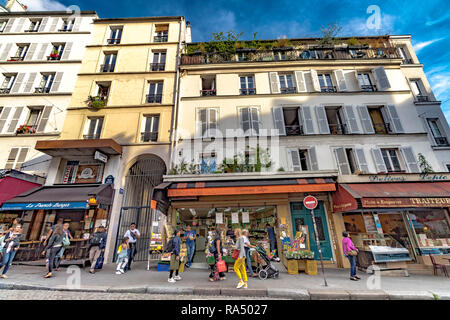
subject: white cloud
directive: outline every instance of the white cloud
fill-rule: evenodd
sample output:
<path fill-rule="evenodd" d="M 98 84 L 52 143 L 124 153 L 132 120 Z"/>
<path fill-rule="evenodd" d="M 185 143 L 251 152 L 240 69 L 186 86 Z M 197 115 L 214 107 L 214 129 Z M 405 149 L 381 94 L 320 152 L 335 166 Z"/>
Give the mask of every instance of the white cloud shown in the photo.
<path fill-rule="evenodd" d="M 434 43 L 442 40 L 446 38 L 444 37 L 440 38 L 439 38 L 427 41 L 415 43 L 413 46 L 414 50 L 417 52 L 418 52 L 424 48 Z"/>
<path fill-rule="evenodd" d="M 19 0 L 19 3 L 20 2 L 28 7 L 28 11 L 64 11 L 68 8 L 65 5 L 56 0 Z"/>

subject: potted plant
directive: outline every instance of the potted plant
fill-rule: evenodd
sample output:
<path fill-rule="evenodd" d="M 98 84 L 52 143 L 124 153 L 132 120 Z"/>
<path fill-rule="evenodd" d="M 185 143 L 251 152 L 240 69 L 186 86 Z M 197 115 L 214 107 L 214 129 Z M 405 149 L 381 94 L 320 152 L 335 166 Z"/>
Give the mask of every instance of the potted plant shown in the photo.
<path fill-rule="evenodd" d="M 106 104 L 104 99 L 102 97 L 98 96 L 89 96 L 88 101 L 88 106 L 95 109 L 99 109 L 103 108 Z"/>
<path fill-rule="evenodd" d="M 36 131 L 33 127 L 25 125 L 22 125 L 18 127 L 16 131 L 17 134 L 32 134 L 36 132 Z"/>
<path fill-rule="evenodd" d="M 60 57 L 59 52 L 57 50 L 53 50 L 50 55 L 49 58 L 51 60 L 58 60 Z"/>

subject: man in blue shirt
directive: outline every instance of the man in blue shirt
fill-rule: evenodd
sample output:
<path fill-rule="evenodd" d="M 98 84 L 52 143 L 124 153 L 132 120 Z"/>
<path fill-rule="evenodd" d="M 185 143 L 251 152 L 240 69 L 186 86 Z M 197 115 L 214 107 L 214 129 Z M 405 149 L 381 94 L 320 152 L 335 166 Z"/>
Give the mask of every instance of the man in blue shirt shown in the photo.
<path fill-rule="evenodd" d="M 187 252 L 187 260 L 186 267 L 188 268 L 191 266 L 192 260 L 195 250 L 195 243 L 196 235 L 195 231 L 191 230 L 191 226 L 189 225 L 188 225 L 184 234 L 184 238 L 186 242 Z"/>
<path fill-rule="evenodd" d="M 273 253 L 276 258 L 276 251 L 275 253 L 276 247 L 276 238 L 274 228 L 269 225 L 271 224 L 266 224 L 267 231 L 268 237 L 270 244 L 270 249 L 271 253 Z"/>

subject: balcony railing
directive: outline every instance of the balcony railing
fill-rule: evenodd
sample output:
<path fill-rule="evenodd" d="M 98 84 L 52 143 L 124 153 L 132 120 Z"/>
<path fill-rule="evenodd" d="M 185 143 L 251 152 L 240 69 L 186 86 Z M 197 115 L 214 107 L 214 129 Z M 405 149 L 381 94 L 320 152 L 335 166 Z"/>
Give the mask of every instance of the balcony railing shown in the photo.
<path fill-rule="evenodd" d="M 49 56 L 47 56 L 47 60 L 50 61 L 56 61 L 61 60 L 61 55 L 57 54 L 52 54 Z"/>
<path fill-rule="evenodd" d="M 302 135 L 304 134 L 303 129 L 304 128 L 300 125 L 289 125 L 291 126 L 286 125 L 285 127 L 286 133 L 287 136 L 291 136 Z"/>
<path fill-rule="evenodd" d="M 24 30 L 24 32 L 29 33 L 37 33 L 38 31 L 38 29 L 27 29 L 29 30 Z"/>
<path fill-rule="evenodd" d="M 337 92 L 336 87 L 334 86 L 321 86 L 321 92 L 327 92 L 332 93 Z"/>
<path fill-rule="evenodd" d="M 448 139 L 445 137 L 436 137 L 434 138 L 437 146 L 449 146 Z"/>
<path fill-rule="evenodd" d="M 146 98 L 146 102 L 149 103 L 162 103 L 162 94 L 150 94 L 152 95 L 147 95 Z"/>
<path fill-rule="evenodd" d="M 165 69 L 165 63 L 151 63 L 151 70 L 154 71 L 164 71 Z"/>
<path fill-rule="evenodd" d="M 158 132 L 142 132 L 141 135 L 141 141 L 144 142 L 156 142 L 158 138 Z"/>
<path fill-rule="evenodd" d="M 429 97 L 425 95 L 418 95 L 416 96 L 417 102 L 429 102 Z"/>
<path fill-rule="evenodd" d="M 385 48 L 363 48 L 359 49 L 337 48 L 324 48 L 298 49 L 294 49 L 284 52 L 283 59 L 285 61 L 318 60 L 343 60 L 366 59 L 399 59 L 400 57 L 395 48 L 391 47 Z M 200 53 L 202 54 L 182 55 L 181 65 L 207 64 L 211 64 L 231 62 L 241 62 L 238 54 L 232 53 Z M 279 56 L 272 50 L 257 50 L 247 54 L 245 61 L 261 62 L 280 61 Z"/>
<path fill-rule="evenodd" d="M 403 59 L 402 64 L 414 64 L 413 60 L 411 59 Z"/>
<path fill-rule="evenodd" d="M 11 58 L 7 61 L 22 61 L 24 60 L 24 56 L 13 56 L 15 57 L 9 57 Z"/>
<path fill-rule="evenodd" d="M 329 126 L 330 130 L 330 134 L 335 135 L 339 135 L 346 134 L 346 125 L 344 124 L 332 124 L 330 125 Z"/>
<path fill-rule="evenodd" d="M 51 88 L 49 87 L 39 87 L 35 88 L 35 93 L 41 93 L 39 94 L 49 93 Z"/>
<path fill-rule="evenodd" d="M 114 72 L 115 66 L 115 64 L 102 64 L 100 68 L 100 72 L 106 73 L 110 72 Z"/>
<path fill-rule="evenodd" d="M 111 39 L 107 39 L 107 44 L 111 45 L 120 44 L 121 40 L 121 38 L 113 38 Z"/>
<path fill-rule="evenodd" d="M 255 95 L 256 93 L 256 88 L 241 88 L 240 91 L 240 95 Z"/>
<path fill-rule="evenodd" d="M 361 91 L 366 92 L 373 92 L 377 91 L 377 89 L 375 85 L 361 85 Z"/>
<path fill-rule="evenodd" d="M 168 42 L 168 36 L 155 36 L 154 38 L 154 42 Z"/>
<path fill-rule="evenodd" d="M 9 94 L 11 90 L 11 88 L 0 88 L 0 94 Z"/>
<path fill-rule="evenodd" d="M 95 133 L 97 134 L 91 134 L 83 135 L 83 138 L 86 139 L 100 139 L 100 133 Z"/>
<path fill-rule="evenodd" d="M 216 89 L 204 89 L 206 90 L 201 90 L 200 92 L 201 96 L 216 96 Z"/>
<path fill-rule="evenodd" d="M 72 32 L 73 27 L 69 28 L 67 28 L 59 29 L 58 32 Z"/>
<path fill-rule="evenodd" d="M 389 123 L 373 123 L 373 128 L 374 126 L 375 133 L 383 134 L 384 133 L 391 133 L 392 131 Z"/>
<path fill-rule="evenodd" d="M 296 87 L 285 87 L 283 88 L 284 87 L 280 88 L 280 92 L 283 94 L 297 93 L 296 92 Z"/>

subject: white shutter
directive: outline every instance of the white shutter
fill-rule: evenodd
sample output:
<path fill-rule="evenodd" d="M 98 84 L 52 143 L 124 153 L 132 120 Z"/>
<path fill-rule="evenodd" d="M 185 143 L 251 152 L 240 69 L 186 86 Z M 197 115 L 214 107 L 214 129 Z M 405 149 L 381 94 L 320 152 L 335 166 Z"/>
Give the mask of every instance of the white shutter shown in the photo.
<path fill-rule="evenodd" d="M 281 92 L 280 89 L 280 84 L 278 74 L 277 72 L 269 72 L 269 77 L 271 92 L 273 94 L 277 94 Z"/>
<path fill-rule="evenodd" d="M 45 130 L 46 125 L 50 117 L 52 106 L 45 106 L 42 112 L 41 119 L 40 117 L 39 123 L 37 127 L 37 132 L 44 132 Z"/>
<path fill-rule="evenodd" d="M 17 159 L 15 168 L 16 170 L 20 170 L 22 166 L 25 161 L 27 154 L 29 150 L 29 148 L 20 148 L 20 151 Z"/>
<path fill-rule="evenodd" d="M 313 147 L 309 149 L 308 152 L 310 164 L 310 170 L 313 171 L 318 171 L 318 164 L 316 152 L 316 147 Z"/>
<path fill-rule="evenodd" d="M 4 32 L 5 33 L 10 33 L 14 24 L 14 23 L 16 19 L 14 18 L 10 18 L 12 19 L 9 19 L 5 27 Z"/>
<path fill-rule="evenodd" d="M 34 73 L 30 73 L 26 84 L 24 90 L 25 93 L 31 93 L 33 90 L 33 85 L 37 76 L 37 74 L 35 71 Z"/>
<path fill-rule="evenodd" d="M 348 89 L 345 77 L 343 70 L 339 70 L 334 70 L 334 75 L 337 83 L 338 91 L 342 91 L 343 92 L 348 90 Z"/>
<path fill-rule="evenodd" d="M 376 68 L 372 71 L 374 75 L 378 86 L 378 90 L 386 90 L 390 88 L 391 88 L 391 86 L 384 68 L 385 67 L 381 66 Z"/>
<path fill-rule="evenodd" d="M 217 136 L 218 120 L 218 110 L 213 108 L 209 108 L 208 111 L 209 111 L 208 116 L 209 126 L 210 136 Z"/>
<path fill-rule="evenodd" d="M 378 148 L 372 148 L 372 153 L 376 167 L 377 171 L 377 173 L 381 173 L 382 172 L 387 173 L 387 168 L 384 161 L 383 156 L 380 149 Z"/>
<path fill-rule="evenodd" d="M 316 106 L 315 110 L 316 110 L 317 119 L 318 123 L 319 131 L 320 134 L 330 134 L 330 130 L 329 125 L 326 114 L 325 107 L 323 106 Z"/>
<path fill-rule="evenodd" d="M 48 50 L 48 47 L 51 45 L 48 43 L 43 43 L 41 46 L 41 47 L 36 59 L 39 60 L 45 60 L 48 58 L 45 55 Z"/>
<path fill-rule="evenodd" d="M 29 61 L 33 59 L 36 49 L 38 44 L 36 43 L 32 43 L 30 46 L 24 59 L 25 61 Z"/>
<path fill-rule="evenodd" d="M 78 32 L 80 29 L 81 21 L 81 17 L 79 17 L 75 18 L 75 19 L 72 31 L 74 32 Z"/>
<path fill-rule="evenodd" d="M 420 170 L 415 156 L 413 151 L 412 147 L 402 147 L 400 149 L 403 155 L 403 157 L 410 173 L 420 173 Z"/>
<path fill-rule="evenodd" d="M 58 72 L 55 74 L 55 78 L 53 82 L 52 86 L 50 90 L 51 93 L 56 92 L 58 91 L 60 86 L 63 75 L 63 72 Z"/>
<path fill-rule="evenodd" d="M 301 110 L 303 123 L 304 134 L 308 134 L 307 135 L 311 134 L 315 134 L 314 129 L 312 117 L 311 107 L 309 106 L 301 106 Z"/>
<path fill-rule="evenodd" d="M 354 151 L 355 156 L 359 169 L 362 173 L 368 173 L 369 171 L 368 165 L 367 162 L 364 151 L 364 149 L 360 148 L 355 148 Z"/>
<path fill-rule="evenodd" d="M 340 147 L 341 148 L 336 148 L 334 151 L 338 167 L 340 174 L 345 175 L 349 175 L 351 174 L 351 170 L 349 165 L 345 150 L 344 148 Z"/>
<path fill-rule="evenodd" d="M 203 135 L 203 129 L 204 127 L 206 131 L 207 129 L 207 109 L 201 109 L 197 111 L 197 127 L 198 137 L 202 137 Z"/>
<path fill-rule="evenodd" d="M 250 108 L 251 112 L 250 116 L 251 114 L 252 130 L 252 135 L 254 134 L 259 135 L 260 130 L 261 126 L 258 108 L 254 107 L 252 107 Z"/>
<path fill-rule="evenodd" d="M 24 29 L 23 29 L 26 19 L 27 18 L 20 18 L 15 30 L 15 32 L 19 33 L 20 32 L 24 32 Z"/>
<path fill-rule="evenodd" d="M 44 17 L 46 18 L 43 18 L 39 27 L 39 31 L 38 29 L 39 32 L 44 32 L 47 24 L 49 20 L 49 17 Z"/>
<path fill-rule="evenodd" d="M 387 108 L 389 116 L 391 121 L 390 120 L 391 125 L 391 129 L 395 131 L 395 133 L 404 133 L 404 130 L 398 114 L 395 106 L 393 105 L 387 105 Z"/>
<path fill-rule="evenodd" d="M 248 132 L 250 128 L 250 119 L 249 108 L 241 108 L 240 111 L 240 116 L 241 128 L 243 131 L 245 136 Z"/>
<path fill-rule="evenodd" d="M 11 110 L 11 107 L 3 107 L 0 116 L 0 133 L 2 133 Z"/>
<path fill-rule="evenodd" d="M 0 60 L 3 61 L 4 61 L 8 60 L 9 56 L 9 54 L 11 50 L 13 44 L 12 43 L 8 43 L 4 48 L 1 57 L 0 55 Z"/>
<path fill-rule="evenodd" d="M 369 134 L 374 134 L 375 132 L 373 126 L 372 121 L 369 114 L 367 106 L 362 105 L 358 105 L 360 106 L 357 106 L 358 112 L 360 116 L 361 121 L 363 130 L 364 133 Z"/>
<path fill-rule="evenodd" d="M 14 164 L 16 160 L 19 150 L 19 148 L 11 148 L 7 160 L 6 164 L 4 168 L 7 169 L 14 169 Z"/>
<path fill-rule="evenodd" d="M 16 130 L 18 126 L 18 122 L 20 118 L 23 111 L 24 107 L 16 107 L 12 118 L 8 128 L 7 133 L 14 133 Z"/>
<path fill-rule="evenodd" d="M 283 108 L 278 106 L 272 108 L 272 112 L 274 121 L 274 125 L 277 130 L 278 128 L 278 134 L 281 135 L 286 135 L 285 121 L 284 119 Z"/>
<path fill-rule="evenodd" d="M 69 57 L 72 49 L 73 43 L 71 42 L 69 42 L 65 44 L 64 50 L 62 55 L 61 60 L 69 60 Z"/>
<path fill-rule="evenodd" d="M 362 90 L 361 85 L 361 83 L 359 81 L 358 73 L 355 69 L 353 72 L 355 78 L 356 84 L 356 85 L 360 92 Z"/>
<path fill-rule="evenodd" d="M 19 73 L 17 76 L 15 81 L 11 90 L 11 93 L 17 93 L 19 92 L 22 85 L 25 74 L 26 73 Z"/>
<path fill-rule="evenodd" d="M 288 151 L 289 152 L 289 156 L 291 163 L 291 167 L 293 171 L 301 171 L 301 167 L 300 160 L 299 151 L 293 149 Z"/>
<path fill-rule="evenodd" d="M 295 71 L 294 74 L 296 82 L 297 92 L 307 92 L 306 84 L 304 74 L 304 72 L 300 71 Z"/>
<path fill-rule="evenodd" d="M 314 91 L 318 92 L 322 92 L 321 91 L 320 83 L 319 83 L 317 71 L 316 71 L 312 69 L 310 71 L 312 83 L 313 85 Z"/>
<path fill-rule="evenodd" d="M 355 114 L 352 105 L 345 105 L 343 109 L 344 109 L 344 112 L 347 124 L 348 132 L 352 134 L 359 133 L 361 133 L 359 129 Z"/>
<path fill-rule="evenodd" d="M 50 28 L 49 31 L 52 32 L 56 32 L 58 23 L 60 18 L 58 17 L 56 17 L 52 19 L 52 23 Z"/>

